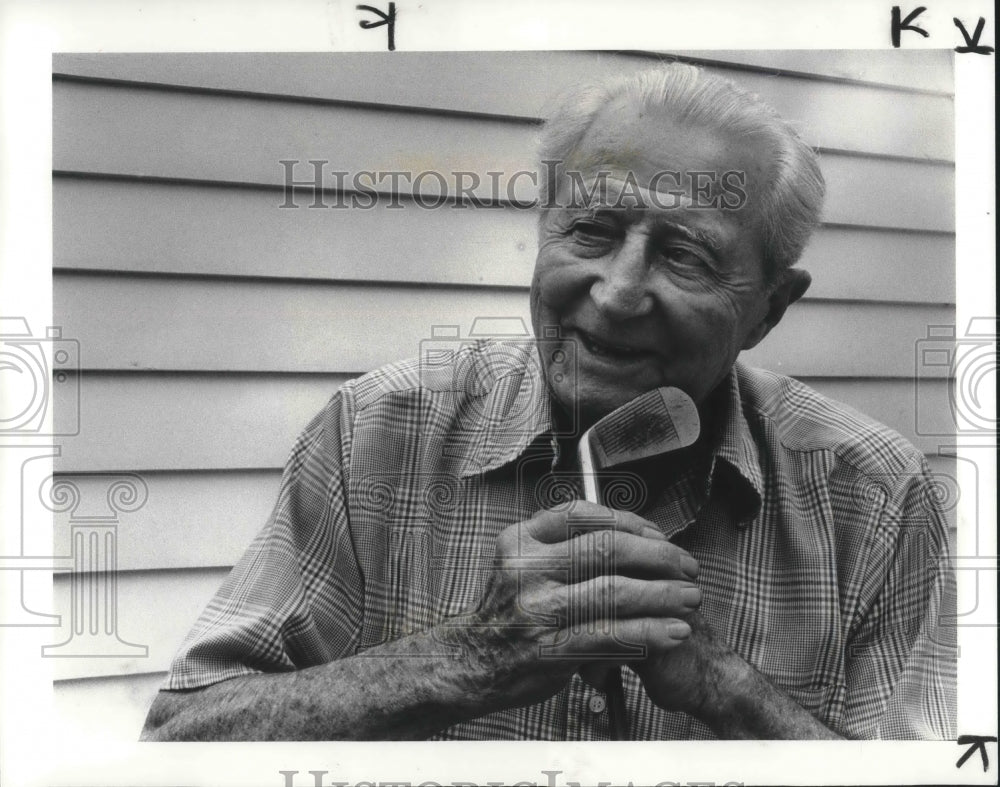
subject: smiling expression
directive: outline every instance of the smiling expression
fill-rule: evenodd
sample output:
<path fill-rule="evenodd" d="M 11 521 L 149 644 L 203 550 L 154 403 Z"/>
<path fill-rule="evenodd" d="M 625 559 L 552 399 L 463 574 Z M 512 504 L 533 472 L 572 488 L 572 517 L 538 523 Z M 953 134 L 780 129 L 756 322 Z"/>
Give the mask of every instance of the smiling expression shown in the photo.
<path fill-rule="evenodd" d="M 583 183 L 601 196 L 587 205 L 548 208 L 543 214 L 531 298 L 532 321 L 538 337 L 558 328 L 561 340 L 544 344 L 541 358 L 552 395 L 568 409 L 577 403 L 584 426 L 648 390 L 666 385 L 678 387 L 699 404 L 724 379 L 740 351 L 758 343 L 773 325 L 754 203 L 755 185 L 766 179 L 765 155 L 752 145 L 704 128 L 678 125 L 665 116 L 618 101 L 599 113 L 576 152 Z M 664 172 L 743 173 L 748 200 L 742 207 L 706 207 L 693 191 L 690 179 L 662 178 Z M 575 353 L 575 365 L 555 363 L 553 353 L 559 349 Z"/>

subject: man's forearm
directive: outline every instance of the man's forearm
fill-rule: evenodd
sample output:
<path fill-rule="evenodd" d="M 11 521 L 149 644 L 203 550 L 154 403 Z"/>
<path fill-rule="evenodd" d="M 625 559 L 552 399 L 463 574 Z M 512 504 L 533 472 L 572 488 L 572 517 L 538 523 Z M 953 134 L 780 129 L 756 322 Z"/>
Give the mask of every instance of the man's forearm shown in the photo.
<path fill-rule="evenodd" d="M 228 680 L 201 689 L 182 692 L 161 692 L 149 713 L 141 739 L 151 741 L 182 740 L 334 740 L 423 739 L 457 722 L 485 713 L 474 690 L 478 676 L 463 652 L 456 659 L 441 655 L 447 647 L 428 633 L 420 633 L 353 657 L 288 673 L 257 674 Z"/>
<path fill-rule="evenodd" d="M 555 623 L 540 621 L 537 610 L 554 611 L 561 620 L 578 619 L 597 624 L 575 640 L 595 653 L 606 652 L 613 641 L 601 616 L 609 613 L 603 605 L 585 605 L 610 580 L 624 592 L 608 594 L 616 601 L 611 613 L 624 637 L 640 642 L 652 653 L 663 654 L 680 646 L 691 632 L 688 625 L 675 625 L 697 605 L 684 593 L 698 564 L 651 525 L 630 512 L 616 512 L 582 501 L 572 509 L 541 511 L 528 520 L 510 525 L 497 536 L 495 562 L 475 614 L 445 621 L 433 629 L 390 642 L 356 656 L 297 671 L 231 679 L 203 689 L 184 692 L 161 692 L 151 709 L 143 735 L 145 740 L 252 740 L 421 739 L 450 726 L 502 709 L 534 705 L 557 694 L 581 666 L 580 652 L 565 646 L 569 634 Z M 622 574 L 597 576 L 582 584 L 586 592 L 570 591 L 566 540 L 572 515 L 593 521 L 596 513 L 609 522 L 608 531 L 584 533 L 582 555 L 596 555 L 598 545 L 615 556 L 614 565 Z"/>
<path fill-rule="evenodd" d="M 734 653 L 719 668 L 719 675 L 710 683 L 712 687 L 697 715 L 720 739 L 759 739 L 772 740 L 821 739 L 833 740 L 842 738 L 820 722 L 797 703 L 785 695 L 748 663 Z"/>

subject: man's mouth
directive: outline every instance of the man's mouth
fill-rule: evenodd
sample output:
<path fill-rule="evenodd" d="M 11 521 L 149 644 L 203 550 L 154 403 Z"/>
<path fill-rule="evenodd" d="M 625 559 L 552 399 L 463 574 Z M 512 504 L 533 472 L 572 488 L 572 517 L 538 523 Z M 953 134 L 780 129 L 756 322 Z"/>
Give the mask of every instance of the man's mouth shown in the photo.
<path fill-rule="evenodd" d="M 640 359 L 649 355 L 648 351 L 630 346 L 611 342 L 597 338 L 583 330 L 577 329 L 576 333 L 584 347 L 593 355 L 614 360 L 631 360 Z"/>

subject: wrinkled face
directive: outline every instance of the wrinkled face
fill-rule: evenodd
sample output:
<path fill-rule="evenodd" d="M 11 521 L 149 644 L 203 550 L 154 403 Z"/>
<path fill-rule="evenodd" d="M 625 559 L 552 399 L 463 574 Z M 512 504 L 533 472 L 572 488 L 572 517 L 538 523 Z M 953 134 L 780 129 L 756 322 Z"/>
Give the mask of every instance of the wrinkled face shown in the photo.
<path fill-rule="evenodd" d="M 556 328 L 560 338 L 541 343 L 547 382 L 556 400 L 569 409 L 576 403 L 585 425 L 650 389 L 668 385 L 683 390 L 698 404 L 725 378 L 739 352 L 756 344 L 767 333 L 768 297 L 754 202 L 755 188 L 767 175 L 765 156 L 749 144 L 701 127 L 682 127 L 659 115 L 619 102 L 599 113 L 577 153 L 580 186 L 598 195 L 590 200 L 563 179 L 557 204 L 543 213 L 531 298 L 532 320 L 537 337 L 551 336 Z M 559 349 L 575 351 L 575 364 L 560 363 Z"/>

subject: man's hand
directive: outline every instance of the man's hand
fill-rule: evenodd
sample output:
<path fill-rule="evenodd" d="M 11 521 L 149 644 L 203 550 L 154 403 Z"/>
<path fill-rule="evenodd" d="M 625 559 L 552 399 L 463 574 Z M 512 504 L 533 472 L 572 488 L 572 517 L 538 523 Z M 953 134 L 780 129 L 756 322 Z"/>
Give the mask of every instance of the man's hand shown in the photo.
<path fill-rule="evenodd" d="M 688 553 L 667 541 L 652 525 L 637 516 L 578 501 L 567 511 L 544 511 L 503 531 L 498 538 L 494 566 L 476 614 L 458 625 L 451 621 L 381 645 L 354 656 L 291 672 L 247 675 L 188 692 L 161 692 L 151 709 L 143 735 L 144 740 L 253 740 L 416 739 L 497 710 L 539 702 L 557 693 L 590 654 L 612 651 L 616 640 L 643 645 L 654 657 L 679 646 L 691 631 L 679 618 L 693 611 L 701 597 L 692 581 L 698 565 Z M 441 655 L 442 640 L 461 647 L 459 660 Z"/>
<path fill-rule="evenodd" d="M 651 654 L 649 658 L 632 666 L 641 679 L 651 700 L 665 710 L 685 712 L 699 718 L 720 707 L 740 672 L 742 659 L 724 642 L 718 637 L 699 614 L 695 613 L 686 618 L 693 632 L 683 646 L 657 654 Z"/>
<path fill-rule="evenodd" d="M 497 542 L 494 569 L 474 621 L 451 640 L 465 646 L 477 680 L 468 687 L 485 701 L 484 711 L 536 703 L 556 694 L 580 666 L 627 643 L 644 646 L 653 659 L 675 650 L 690 635 L 690 627 L 682 619 L 696 610 L 702 596 L 696 586 L 697 562 L 683 549 L 669 542 L 652 524 L 629 512 L 617 511 L 579 500 L 567 510 L 542 512 L 501 532 Z"/>
<path fill-rule="evenodd" d="M 790 739 L 836 739 L 840 738 L 780 691 L 729 647 L 708 625 L 697 612 L 687 618 L 692 630 L 691 636 L 678 647 L 652 655 L 644 661 L 633 665 L 652 701 L 666 710 L 685 712 L 705 723 L 721 738 Z"/>

